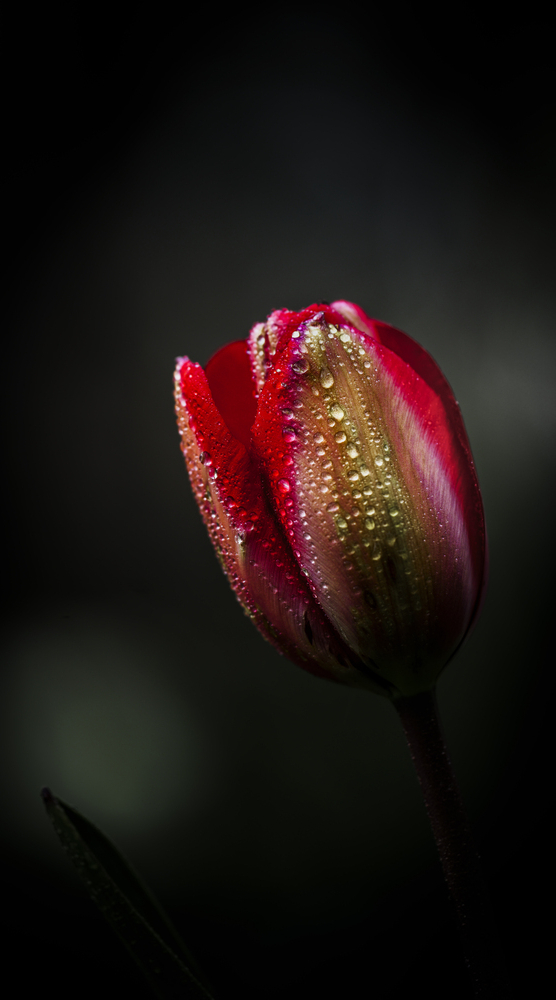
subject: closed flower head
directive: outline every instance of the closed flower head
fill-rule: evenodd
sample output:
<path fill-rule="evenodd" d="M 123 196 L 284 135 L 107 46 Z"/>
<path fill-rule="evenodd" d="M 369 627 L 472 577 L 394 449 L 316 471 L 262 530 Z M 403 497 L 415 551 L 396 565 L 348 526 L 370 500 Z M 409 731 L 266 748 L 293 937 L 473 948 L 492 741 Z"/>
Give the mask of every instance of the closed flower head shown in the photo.
<path fill-rule="evenodd" d="M 468 632 L 478 612 L 486 578 L 486 539 L 482 501 L 462 417 L 449 385 L 431 357 L 411 338 L 389 325 L 368 318 L 358 306 L 342 301 L 312 306 L 298 313 L 279 309 L 253 328 L 248 340 L 229 343 L 212 358 L 205 369 L 180 357 L 175 374 L 176 405 L 183 450 L 194 493 L 221 563 L 242 605 L 266 638 L 294 662 L 315 674 L 397 698 L 429 689 Z"/>

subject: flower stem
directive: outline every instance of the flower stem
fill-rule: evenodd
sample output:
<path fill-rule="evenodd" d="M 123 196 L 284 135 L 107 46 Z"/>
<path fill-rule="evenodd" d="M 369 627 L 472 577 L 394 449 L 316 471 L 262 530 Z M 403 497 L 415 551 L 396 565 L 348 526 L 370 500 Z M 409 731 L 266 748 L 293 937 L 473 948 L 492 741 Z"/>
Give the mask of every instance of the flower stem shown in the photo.
<path fill-rule="evenodd" d="M 438 849 L 445 879 L 456 910 L 465 959 L 473 983 L 475 996 L 495 1000 L 512 995 L 491 911 L 490 902 L 479 857 L 474 847 L 468 822 L 441 728 L 436 701 L 435 690 L 407 697 L 400 697 L 393 702 L 401 721 L 420 783 L 433 833 Z"/>

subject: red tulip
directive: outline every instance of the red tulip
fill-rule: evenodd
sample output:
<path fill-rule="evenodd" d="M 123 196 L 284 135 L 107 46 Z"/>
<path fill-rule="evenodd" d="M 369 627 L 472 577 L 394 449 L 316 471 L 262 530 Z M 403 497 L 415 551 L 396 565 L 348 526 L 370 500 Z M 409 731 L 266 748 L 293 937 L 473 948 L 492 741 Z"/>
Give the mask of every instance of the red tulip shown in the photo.
<path fill-rule="evenodd" d="M 444 376 L 428 353 L 407 335 L 386 324 L 368 318 L 358 306 L 343 301 L 312 306 L 297 313 L 279 309 L 252 329 L 249 339 L 226 344 L 203 368 L 185 358 L 178 359 L 175 380 L 178 423 L 191 483 L 214 546 L 240 602 L 264 636 L 293 661 L 314 674 L 397 698 L 429 690 L 469 631 L 478 613 L 486 579 L 487 550 L 483 507 L 470 448 L 458 404 Z"/>

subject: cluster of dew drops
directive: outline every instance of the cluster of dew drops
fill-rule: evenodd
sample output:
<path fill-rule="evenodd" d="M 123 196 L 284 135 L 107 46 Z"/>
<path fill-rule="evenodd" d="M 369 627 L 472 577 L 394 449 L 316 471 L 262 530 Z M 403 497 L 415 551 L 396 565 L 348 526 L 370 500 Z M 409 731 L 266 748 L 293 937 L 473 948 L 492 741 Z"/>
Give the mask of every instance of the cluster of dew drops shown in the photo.
<path fill-rule="evenodd" d="M 288 448 L 301 436 L 305 439 L 296 466 L 307 464 L 306 474 L 296 476 L 296 512 L 302 523 L 304 573 L 316 582 L 320 575 L 318 551 L 325 544 L 342 543 L 344 564 L 347 570 L 375 567 L 373 575 L 380 577 L 388 566 L 392 577 L 393 556 L 401 560 L 413 607 L 419 609 L 418 588 L 409 557 L 403 509 L 407 502 L 396 475 L 391 445 L 378 425 L 379 419 L 375 405 L 378 376 L 367 352 L 354 333 L 319 320 L 317 315 L 305 329 L 303 340 L 294 352 L 291 368 L 301 395 L 291 396 L 289 405 L 280 411 L 283 418 L 282 436 L 286 447 L 282 456 L 282 472 L 272 471 L 282 502 L 278 502 L 278 512 L 291 539 L 296 535 L 291 510 L 291 466 L 295 463 Z M 339 368 L 352 367 L 358 377 L 346 376 L 350 383 L 349 393 L 343 392 L 341 403 L 336 393 L 335 378 L 326 362 L 325 339 L 336 339 L 345 352 L 345 359 L 337 363 Z M 305 379 L 315 400 L 311 410 L 311 430 L 303 427 L 298 411 L 306 405 Z M 352 414 L 347 412 L 346 397 L 354 400 L 358 421 L 365 426 L 361 435 Z M 322 593 L 329 591 L 329 584 L 322 579 L 316 588 Z M 312 369 L 311 362 L 319 355 L 322 362 L 315 373 Z M 314 431 L 316 420 L 326 422 L 327 427 Z M 300 339 L 300 331 L 295 331 L 291 339 Z M 302 552 L 295 551 L 296 558 L 302 558 Z M 400 593 L 401 607 L 406 603 Z M 315 545 L 314 533 L 319 539 Z"/>

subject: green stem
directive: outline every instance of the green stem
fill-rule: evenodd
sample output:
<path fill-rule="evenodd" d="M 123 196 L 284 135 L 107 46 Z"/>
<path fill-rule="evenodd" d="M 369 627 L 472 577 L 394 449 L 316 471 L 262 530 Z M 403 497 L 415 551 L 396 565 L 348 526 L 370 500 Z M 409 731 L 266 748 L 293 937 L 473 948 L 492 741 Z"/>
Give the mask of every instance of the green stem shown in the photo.
<path fill-rule="evenodd" d="M 512 996 L 492 916 L 490 902 L 478 854 L 474 847 L 461 795 L 448 754 L 440 723 L 434 690 L 412 696 L 399 698 L 393 702 L 402 723 L 423 794 L 427 811 L 439 853 L 445 879 L 457 913 L 465 959 L 473 983 L 475 996 L 490 1000 Z"/>

